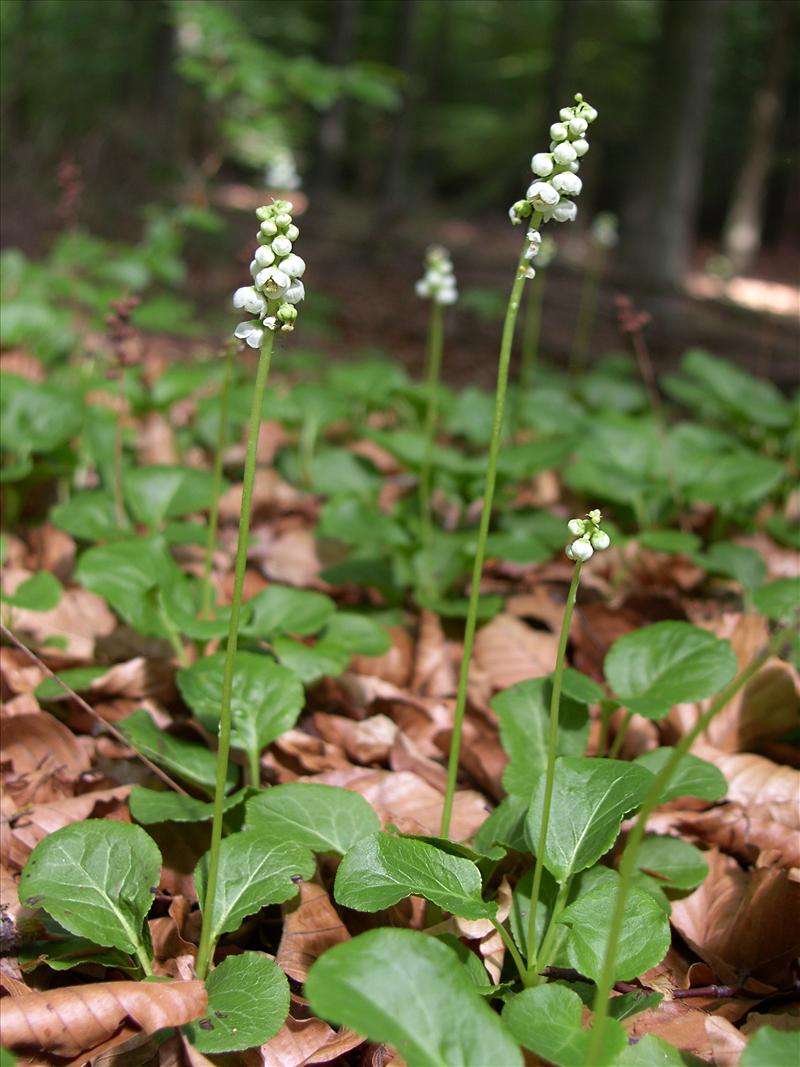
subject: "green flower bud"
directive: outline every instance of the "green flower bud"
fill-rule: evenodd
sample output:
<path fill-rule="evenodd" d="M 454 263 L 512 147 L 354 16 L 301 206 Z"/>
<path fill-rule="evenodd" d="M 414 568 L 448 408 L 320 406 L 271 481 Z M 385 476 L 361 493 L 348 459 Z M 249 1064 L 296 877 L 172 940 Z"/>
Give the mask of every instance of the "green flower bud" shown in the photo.
<path fill-rule="evenodd" d="M 279 229 L 284 230 L 292 224 L 292 216 L 288 213 L 282 212 L 276 215 L 274 220 Z"/>
<path fill-rule="evenodd" d="M 298 315 L 297 309 L 290 304 L 286 303 L 280 305 L 277 311 L 277 317 L 280 322 L 285 323 L 292 323 L 297 319 Z"/>

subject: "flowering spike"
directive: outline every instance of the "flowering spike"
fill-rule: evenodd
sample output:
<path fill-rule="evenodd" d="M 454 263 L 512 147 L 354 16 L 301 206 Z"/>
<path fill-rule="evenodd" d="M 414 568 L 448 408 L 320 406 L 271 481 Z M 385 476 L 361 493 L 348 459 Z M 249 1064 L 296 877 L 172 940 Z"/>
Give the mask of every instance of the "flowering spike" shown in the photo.
<path fill-rule="evenodd" d="M 247 311 L 257 318 L 239 324 L 233 334 L 253 348 L 261 348 L 266 330 L 292 331 L 298 315 L 297 305 L 305 298 L 304 284 L 299 280 L 305 272 L 305 261 L 293 252 L 293 244 L 299 236 L 299 229 L 292 219 L 293 204 L 284 200 L 276 200 L 270 205 L 259 207 L 256 212 L 260 225 L 257 237 L 259 244 L 249 268 L 255 284 L 237 289 L 233 297 L 233 306 Z"/>
<path fill-rule="evenodd" d="M 610 538 L 608 533 L 601 529 L 602 515 L 600 509 L 593 509 L 583 518 L 571 519 L 568 524 L 568 529 L 571 535 L 577 538 L 566 547 L 565 553 L 569 559 L 578 562 L 585 562 L 597 551 L 602 551 L 610 546 Z"/>
<path fill-rule="evenodd" d="M 449 253 L 446 249 L 440 246 L 431 246 L 428 250 L 426 256 L 426 268 L 424 277 L 417 282 L 415 286 L 416 294 L 424 299 L 430 299 L 441 305 L 450 305 L 456 302 L 458 295 L 452 263 Z"/>

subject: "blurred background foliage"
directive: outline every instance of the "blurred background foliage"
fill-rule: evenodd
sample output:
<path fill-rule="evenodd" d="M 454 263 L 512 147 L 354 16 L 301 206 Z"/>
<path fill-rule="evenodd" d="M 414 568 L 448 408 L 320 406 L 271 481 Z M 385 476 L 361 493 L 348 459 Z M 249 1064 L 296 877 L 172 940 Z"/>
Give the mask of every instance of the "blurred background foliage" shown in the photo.
<path fill-rule="evenodd" d="M 780 278 L 800 226 L 800 153 L 795 135 L 800 117 L 799 0 L 293 0 L 4 0 L 0 5 L 4 243 L 38 255 L 51 247 L 56 231 L 77 227 L 107 239 L 143 242 L 138 268 L 164 272 L 168 255 L 151 254 L 154 238 L 174 245 L 179 227 L 196 227 L 211 239 L 220 186 L 252 190 L 255 200 L 224 205 L 250 208 L 269 189 L 299 189 L 308 197 L 310 233 L 347 239 L 356 253 L 370 255 L 424 220 L 464 217 L 500 220 L 528 181 L 530 153 L 546 146 L 547 126 L 577 88 L 601 111 L 585 166 L 579 228 L 600 209 L 616 211 L 621 221 L 620 268 L 657 287 L 679 287 L 699 247 L 717 252 L 716 269 L 722 274 L 757 271 Z M 71 166 L 76 206 L 70 219 L 69 195 Z"/>

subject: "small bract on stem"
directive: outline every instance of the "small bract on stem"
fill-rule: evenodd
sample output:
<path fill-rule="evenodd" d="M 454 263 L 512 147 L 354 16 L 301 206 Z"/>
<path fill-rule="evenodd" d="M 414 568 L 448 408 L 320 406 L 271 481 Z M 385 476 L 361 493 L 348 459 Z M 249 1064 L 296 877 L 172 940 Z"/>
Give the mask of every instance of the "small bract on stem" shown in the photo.
<path fill-rule="evenodd" d="M 305 270 L 305 262 L 292 251 L 300 231 L 292 219 L 292 204 L 279 200 L 256 211 L 261 224 L 258 235 L 259 247 L 251 264 L 254 285 L 238 289 L 233 298 L 234 308 L 246 308 L 255 318 L 237 325 L 233 335 L 260 352 L 249 421 L 231 610 L 223 674 L 213 816 L 201 934 L 196 967 L 198 977 L 205 978 L 211 961 L 213 918 L 212 912 L 217 888 L 225 793 L 232 728 L 232 691 L 252 508 L 259 430 L 275 332 L 292 330 L 298 313 L 296 305 L 304 298 L 304 287 L 300 279 Z M 256 768 L 251 768 L 251 777 L 255 777 Z"/>
<path fill-rule="evenodd" d="M 576 94 L 574 105 L 561 109 L 558 121 L 550 127 L 550 152 L 533 155 L 531 168 L 536 178 L 528 187 L 525 197 L 515 202 L 508 211 L 512 224 L 528 223 L 528 228 L 510 294 L 505 317 L 499 355 L 493 419 L 476 551 L 473 564 L 471 583 L 448 764 L 448 775 L 441 824 L 441 835 L 448 836 L 457 780 L 470 663 L 477 622 L 481 580 L 491 517 L 510 363 L 515 327 L 525 282 L 534 279 L 536 272 L 532 264 L 541 248 L 542 239 L 539 227 L 549 221 L 564 222 L 574 220 L 578 210 L 571 197 L 580 194 L 582 183 L 578 176 L 579 160 L 590 148 L 584 134 L 597 116 L 596 110 Z"/>
<path fill-rule="evenodd" d="M 432 540 L 431 491 L 433 447 L 438 416 L 438 407 L 443 351 L 443 320 L 445 307 L 456 302 L 458 294 L 451 260 L 447 250 L 439 246 L 433 246 L 427 251 L 425 276 L 416 283 L 416 295 L 431 301 L 426 359 L 425 383 L 426 387 L 426 407 L 424 429 L 424 449 L 419 484 L 422 545 L 425 558 L 425 582 L 424 595 L 429 596 L 432 591 L 432 575 L 431 544 Z"/>
<path fill-rule="evenodd" d="M 591 558 L 595 551 L 602 551 L 609 547 L 610 537 L 601 527 L 602 516 L 600 510 L 594 509 L 583 518 L 573 518 L 568 524 L 568 529 L 574 540 L 565 548 L 565 553 L 575 564 L 563 615 L 553 676 L 549 714 L 549 731 L 542 820 L 536 850 L 537 859 L 531 892 L 527 937 L 527 954 L 528 968 L 526 984 L 536 984 L 541 980 L 538 972 L 552 961 L 547 957 L 553 945 L 555 923 L 566 902 L 569 884 L 562 884 L 539 953 L 536 935 L 536 917 L 544 867 L 543 861 L 551 810 L 555 775 L 562 683 L 568 637 L 583 564 Z"/>

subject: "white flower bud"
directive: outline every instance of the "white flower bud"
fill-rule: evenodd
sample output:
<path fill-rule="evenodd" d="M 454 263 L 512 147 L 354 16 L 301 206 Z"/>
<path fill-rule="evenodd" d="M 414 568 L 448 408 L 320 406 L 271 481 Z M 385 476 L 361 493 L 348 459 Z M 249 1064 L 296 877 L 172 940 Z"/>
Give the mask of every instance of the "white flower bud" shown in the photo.
<path fill-rule="evenodd" d="M 579 138 L 571 142 L 572 147 L 578 158 L 583 156 L 589 151 L 589 142 L 584 138 Z"/>
<path fill-rule="evenodd" d="M 272 251 L 278 256 L 281 257 L 287 256 L 292 250 L 292 243 L 287 237 L 280 235 L 275 237 L 271 244 Z"/>
<path fill-rule="evenodd" d="M 524 275 L 527 280 L 534 280 L 536 272 L 533 266 L 529 266 L 524 270 Z"/>
<path fill-rule="evenodd" d="M 593 547 L 598 550 L 603 550 L 608 548 L 610 544 L 610 537 L 605 531 L 597 529 L 592 535 L 590 539 Z"/>
<path fill-rule="evenodd" d="M 577 153 L 571 144 L 566 142 L 558 145 L 553 153 L 553 159 L 560 165 L 566 165 L 575 161 L 577 157 Z"/>
<path fill-rule="evenodd" d="M 256 349 L 261 347 L 263 340 L 264 330 L 259 322 L 247 321 L 238 324 L 234 331 L 234 336 L 245 341 L 249 347 Z"/>
<path fill-rule="evenodd" d="M 554 176 L 552 180 L 552 187 L 560 193 L 570 196 L 576 196 L 581 192 L 582 186 L 582 181 L 578 176 L 569 172 L 564 172 Z"/>
<path fill-rule="evenodd" d="M 532 157 L 531 164 L 531 169 L 533 173 L 540 177 L 546 177 L 550 175 L 554 168 L 553 159 L 549 153 L 537 153 Z"/>
<path fill-rule="evenodd" d="M 281 212 L 275 216 L 274 220 L 277 227 L 281 230 L 285 230 L 288 226 L 292 225 L 292 217 L 289 213 Z"/>
<path fill-rule="evenodd" d="M 300 280 L 294 279 L 289 286 L 283 295 L 283 299 L 290 304 L 295 305 L 302 301 L 305 295 L 304 285 Z"/>
<path fill-rule="evenodd" d="M 553 123 L 549 130 L 551 139 L 555 142 L 561 142 L 566 140 L 568 136 L 568 131 L 566 126 L 562 123 Z"/>
<path fill-rule="evenodd" d="M 551 184 L 546 182 L 538 181 L 531 184 L 528 189 L 526 194 L 528 199 L 534 206 L 538 210 L 544 207 L 554 206 L 559 200 L 559 195 L 557 189 Z"/>
<path fill-rule="evenodd" d="M 421 298 L 428 298 L 431 294 L 430 288 L 427 279 L 419 279 L 415 284 L 415 294 Z"/>
<path fill-rule="evenodd" d="M 590 543 L 580 538 L 567 547 L 565 551 L 567 556 L 574 561 L 585 562 L 595 553 Z"/>
<path fill-rule="evenodd" d="M 599 526 L 602 520 L 602 514 L 600 509 L 592 509 L 588 514 L 589 519 L 595 526 Z"/>
<path fill-rule="evenodd" d="M 542 238 L 540 231 L 532 229 L 529 229 L 526 234 L 527 240 L 538 249 L 541 246 Z"/>
<path fill-rule="evenodd" d="M 299 278 L 303 276 L 306 266 L 305 261 L 298 255 L 291 253 L 280 263 L 280 270 L 291 278 Z"/>
<path fill-rule="evenodd" d="M 296 241 L 299 236 L 300 232 L 298 227 L 294 224 L 290 224 L 285 231 L 285 236 L 292 242 Z"/>
<path fill-rule="evenodd" d="M 561 223 L 574 221 L 577 215 L 577 207 L 574 202 L 563 198 L 553 210 L 551 218 L 555 221 Z"/>
<path fill-rule="evenodd" d="M 596 109 L 587 104 L 585 105 L 582 113 L 584 117 L 589 124 L 593 123 L 597 117 L 598 113 Z"/>
<path fill-rule="evenodd" d="M 579 116 L 576 116 L 569 121 L 569 132 L 580 138 L 586 131 L 588 126 L 586 119 Z"/>
<path fill-rule="evenodd" d="M 559 114 L 561 120 L 567 124 L 573 116 L 573 108 L 569 107 L 561 108 Z"/>
<path fill-rule="evenodd" d="M 241 287 L 234 292 L 232 303 L 234 308 L 240 309 L 242 308 L 254 315 L 261 316 L 266 312 L 266 302 L 263 296 L 253 287 Z"/>
<path fill-rule="evenodd" d="M 254 256 L 254 260 L 261 268 L 271 266 L 275 260 L 275 255 L 271 248 L 265 245 L 260 245 L 256 250 Z"/>
<path fill-rule="evenodd" d="M 277 227 L 275 223 L 272 219 L 266 219 L 261 223 L 260 232 L 267 237 L 271 237 L 277 234 Z"/>
<path fill-rule="evenodd" d="M 568 530 L 576 537 L 581 537 L 585 531 L 585 520 L 576 518 L 570 520 L 568 523 Z"/>

